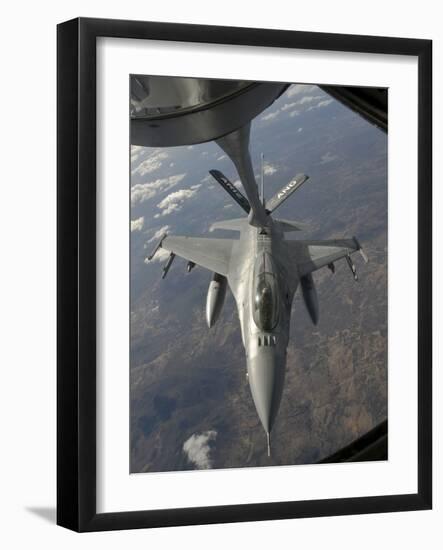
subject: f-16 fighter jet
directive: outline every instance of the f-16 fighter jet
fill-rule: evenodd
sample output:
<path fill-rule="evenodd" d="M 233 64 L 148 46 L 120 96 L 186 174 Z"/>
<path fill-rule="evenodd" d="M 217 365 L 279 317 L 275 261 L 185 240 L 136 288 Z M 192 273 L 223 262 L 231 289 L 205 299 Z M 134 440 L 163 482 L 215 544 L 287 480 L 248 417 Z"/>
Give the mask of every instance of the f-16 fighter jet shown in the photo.
<path fill-rule="evenodd" d="M 212 170 L 211 174 L 218 182 L 245 211 L 246 217 L 214 223 L 211 229 L 220 229 L 238 232 L 237 238 L 200 238 L 166 235 L 162 237 L 148 259 L 152 259 L 160 247 L 169 251 L 170 255 L 163 269 L 163 278 L 167 274 L 176 255 L 188 260 L 188 272 L 197 264 L 213 273 L 207 294 L 206 317 L 208 326 L 212 327 L 219 317 L 223 305 L 227 287 L 232 291 L 236 303 L 241 327 L 242 339 L 246 354 L 247 376 L 256 410 L 267 436 L 267 450 L 270 457 L 270 436 L 279 408 L 284 383 L 292 304 L 296 289 L 300 286 L 304 302 L 313 324 L 317 324 L 319 316 L 318 300 L 312 272 L 327 266 L 334 273 L 334 262 L 344 258 L 348 264 L 353 276 L 357 280 L 356 269 L 350 256 L 358 250 L 367 263 L 367 258 L 356 238 L 336 240 L 285 240 L 286 233 L 303 230 L 303 224 L 273 217 L 275 210 L 309 178 L 304 175 L 298 175 L 266 203 L 263 197 L 263 184 L 260 208 L 265 214 L 264 221 L 258 225 L 263 216 L 253 216 L 255 207 L 220 171 Z"/>

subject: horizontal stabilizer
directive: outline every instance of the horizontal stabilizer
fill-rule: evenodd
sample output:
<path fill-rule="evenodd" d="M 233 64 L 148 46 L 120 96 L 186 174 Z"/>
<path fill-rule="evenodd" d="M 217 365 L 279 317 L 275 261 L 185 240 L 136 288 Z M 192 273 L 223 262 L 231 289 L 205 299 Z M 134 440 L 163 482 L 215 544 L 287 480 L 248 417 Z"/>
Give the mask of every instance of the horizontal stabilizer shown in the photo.
<path fill-rule="evenodd" d="M 311 228 L 308 224 L 301 222 L 282 219 L 278 219 L 274 221 L 280 226 L 280 229 L 284 232 L 303 231 L 307 231 Z"/>
<path fill-rule="evenodd" d="M 287 198 L 304 184 L 309 178 L 309 176 L 302 174 L 296 176 L 268 201 L 266 203 L 266 210 L 270 213 L 280 206 Z"/>
<path fill-rule="evenodd" d="M 211 225 L 210 230 L 211 232 L 216 229 L 220 229 L 234 231 L 241 231 L 245 226 L 249 225 L 248 218 L 238 218 L 236 219 L 232 219 L 221 221 L 215 222 Z"/>
<path fill-rule="evenodd" d="M 228 193 L 241 207 L 248 215 L 251 209 L 248 199 L 247 199 L 224 174 L 217 170 L 210 170 L 209 172 L 214 178 Z"/>

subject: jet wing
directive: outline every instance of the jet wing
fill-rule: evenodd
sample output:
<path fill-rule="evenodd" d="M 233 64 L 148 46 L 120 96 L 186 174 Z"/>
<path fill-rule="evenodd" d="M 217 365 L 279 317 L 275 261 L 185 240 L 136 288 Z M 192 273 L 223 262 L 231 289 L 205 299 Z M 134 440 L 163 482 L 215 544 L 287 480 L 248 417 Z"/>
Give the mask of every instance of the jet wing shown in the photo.
<path fill-rule="evenodd" d="M 342 258 L 345 258 L 358 251 L 362 252 L 362 256 L 366 259 L 359 243 L 354 237 L 353 239 L 331 240 L 289 241 L 287 242 L 295 255 L 300 277 L 309 274 Z"/>
<path fill-rule="evenodd" d="M 161 248 L 167 250 L 176 255 L 218 274 L 226 276 L 228 275 L 232 246 L 235 241 L 231 239 L 203 238 L 198 238 L 182 236 L 166 236 L 161 243 Z"/>

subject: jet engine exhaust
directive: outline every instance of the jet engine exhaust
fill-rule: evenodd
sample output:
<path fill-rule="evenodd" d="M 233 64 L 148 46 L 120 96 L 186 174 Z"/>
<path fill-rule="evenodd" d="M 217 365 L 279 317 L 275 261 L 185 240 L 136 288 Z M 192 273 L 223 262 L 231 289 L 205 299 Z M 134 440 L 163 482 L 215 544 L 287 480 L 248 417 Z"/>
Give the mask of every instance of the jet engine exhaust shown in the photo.
<path fill-rule="evenodd" d="M 227 278 L 215 272 L 213 278 L 211 281 L 208 289 L 206 305 L 206 318 L 208 327 L 210 328 L 214 325 L 218 318 L 222 309 L 224 303 L 226 292 L 227 282 Z"/>
<path fill-rule="evenodd" d="M 319 318 L 319 311 L 318 298 L 315 286 L 312 275 L 309 274 L 302 277 L 300 281 L 302 290 L 302 293 L 305 305 L 311 319 L 314 325 L 317 325 Z"/>

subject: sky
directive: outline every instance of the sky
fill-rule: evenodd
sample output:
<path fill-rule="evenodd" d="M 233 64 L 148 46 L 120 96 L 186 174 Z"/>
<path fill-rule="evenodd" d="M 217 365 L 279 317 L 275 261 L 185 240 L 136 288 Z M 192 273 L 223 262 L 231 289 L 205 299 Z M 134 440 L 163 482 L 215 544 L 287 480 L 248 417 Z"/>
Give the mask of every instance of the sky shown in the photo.
<path fill-rule="evenodd" d="M 310 180 L 278 209 L 282 218 L 299 220 L 310 226 L 306 238 L 337 238 L 357 235 L 372 260 L 364 269 L 360 286 L 351 285 L 349 273 L 339 266 L 333 279 L 320 272 L 316 278 L 321 313 L 319 327 L 313 327 L 297 295 L 294 303 L 286 387 L 275 428 L 273 464 L 310 463 L 331 454 L 387 417 L 386 253 L 387 211 L 387 136 L 314 85 L 291 85 L 284 94 L 252 122 L 250 150 L 257 177 L 260 169 L 260 153 L 264 152 L 265 195 L 270 197 L 300 172 L 310 175 Z M 205 298 L 211 274 L 197 267 L 188 276 L 184 260 L 177 258 L 166 279 L 161 281 L 161 264 L 169 254 L 161 251 L 151 263 L 146 258 L 162 233 L 210 237 L 209 226 L 215 221 L 243 216 L 243 212 L 209 174 L 210 168 L 222 171 L 235 185 L 241 187 L 233 164 L 214 142 L 191 146 L 164 148 L 131 147 L 131 472 L 267 465 L 265 443 L 243 373 L 244 356 L 233 299 L 228 295 L 218 325 L 208 332 L 204 318 Z"/>

